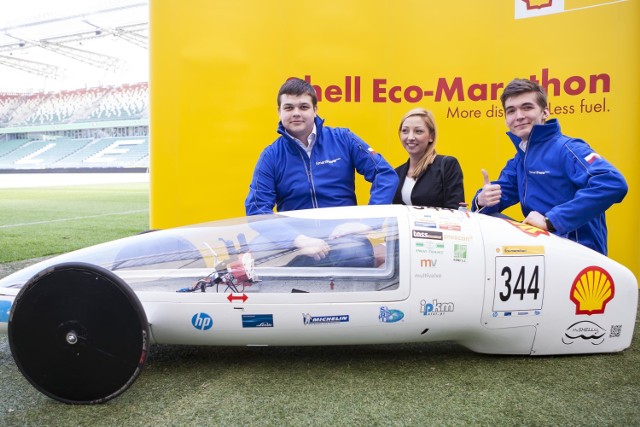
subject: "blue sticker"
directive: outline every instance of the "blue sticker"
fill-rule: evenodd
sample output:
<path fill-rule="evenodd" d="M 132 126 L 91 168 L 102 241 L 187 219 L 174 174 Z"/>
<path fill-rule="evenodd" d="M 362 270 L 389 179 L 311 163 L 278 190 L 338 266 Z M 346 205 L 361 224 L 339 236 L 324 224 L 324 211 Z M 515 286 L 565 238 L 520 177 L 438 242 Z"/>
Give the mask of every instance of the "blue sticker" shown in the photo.
<path fill-rule="evenodd" d="M 331 315 L 317 316 L 313 316 L 308 313 L 302 313 L 304 326 L 305 325 L 330 324 L 333 323 L 345 323 L 349 322 L 349 315 Z"/>
<path fill-rule="evenodd" d="M 197 313 L 192 317 L 191 322 L 194 327 L 199 330 L 206 330 L 210 329 L 213 325 L 213 321 L 212 317 L 205 313 Z"/>
<path fill-rule="evenodd" d="M 415 220 L 414 225 L 418 227 L 431 228 L 436 228 L 436 223 L 434 222 L 416 221 Z"/>
<path fill-rule="evenodd" d="M 8 323 L 10 310 L 12 303 L 9 301 L 0 301 L 0 322 L 4 323 Z"/>
<path fill-rule="evenodd" d="M 242 315 L 242 324 L 243 328 L 256 328 L 273 327 L 274 325 L 273 318 L 273 314 L 257 314 L 255 315 Z"/>
<path fill-rule="evenodd" d="M 395 309 L 390 309 L 383 305 L 380 309 L 379 318 L 380 322 L 387 323 L 394 323 L 399 321 L 403 319 L 404 315 L 402 311 Z"/>

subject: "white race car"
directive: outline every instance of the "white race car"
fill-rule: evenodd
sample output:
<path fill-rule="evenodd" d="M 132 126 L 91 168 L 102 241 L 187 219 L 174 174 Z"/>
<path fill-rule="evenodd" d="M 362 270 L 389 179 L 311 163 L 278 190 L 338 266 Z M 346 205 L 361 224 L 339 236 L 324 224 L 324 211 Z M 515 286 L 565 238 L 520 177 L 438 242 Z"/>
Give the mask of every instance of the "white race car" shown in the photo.
<path fill-rule="evenodd" d="M 404 206 L 363 206 L 308 210 L 236 219 L 150 232 L 54 257 L 0 280 L 0 333 L 7 333 L 12 354 L 23 375 L 42 393 L 66 403 L 100 403 L 124 392 L 140 374 L 150 344 L 267 346 L 336 345 L 453 341 L 480 353 L 542 355 L 619 352 L 630 346 L 637 312 L 638 282 L 629 269 L 581 245 L 515 221 L 462 211 Z"/>

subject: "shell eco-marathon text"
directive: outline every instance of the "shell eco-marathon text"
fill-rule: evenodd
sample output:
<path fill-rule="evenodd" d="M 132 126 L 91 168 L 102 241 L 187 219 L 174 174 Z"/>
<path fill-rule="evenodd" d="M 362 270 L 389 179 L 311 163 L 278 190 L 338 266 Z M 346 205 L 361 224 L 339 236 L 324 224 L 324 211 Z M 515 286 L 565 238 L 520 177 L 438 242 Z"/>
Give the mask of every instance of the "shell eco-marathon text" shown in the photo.
<path fill-rule="evenodd" d="M 362 76 L 345 76 L 343 81 L 329 84 L 314 82 L 311 75 L 305 75 L 304 79 L 313 86 L 317 94 L 319 102 L 339 103 L 337 102 L 358 103 L 363 101 L 363 88 L 369 88 L 372 103 L 415 103 L 422 102 L 424 98 L 430 98 L 434 102 L 467 101 L 497 101 L 506 83 L 502 82 L 470 82 L 468 78 L 464 78 L 460 76 L 450 77 L 439 77 L 431 85 L 423 83 L 403 86 L 395 84 L 389 78 L 374 78 L 365 86 Z M 611 86 L 611 77 L 608 73 L 591 74 L 587 76 L 575 75 L 566 78 L 554 77 L 547 68 L 542 68 L 540 75 L 532 74 L 528 78 L 537 82 L 546 89 L 550 96 L 555 97 L 563 95 L 577 96 L 589 94 L 609 93 Z"/>

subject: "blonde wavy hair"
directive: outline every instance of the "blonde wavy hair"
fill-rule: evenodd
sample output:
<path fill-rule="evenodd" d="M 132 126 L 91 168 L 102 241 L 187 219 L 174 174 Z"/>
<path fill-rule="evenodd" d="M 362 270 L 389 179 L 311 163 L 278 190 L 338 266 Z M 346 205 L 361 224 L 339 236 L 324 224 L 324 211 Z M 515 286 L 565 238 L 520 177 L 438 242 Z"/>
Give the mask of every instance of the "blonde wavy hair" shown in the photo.
<path fill-rule="evenodd" d="M 436 157 L 436 151 L 435 149 L 437 132 L 436 131 L 435 120 L 432 112 L 422 108 L 416 108 L 407 112 L 402 118 L 399 126 L 398 133 L 399 137 L 401 137 L 402 128 L 404 123 L 409 117 L 416 116 L 421 117 L 429 131 L 433 141 L 429 143 L 425 152 L 416 165 L 412 178 L 416 179 L 423 172 L 433 163 Z"/>

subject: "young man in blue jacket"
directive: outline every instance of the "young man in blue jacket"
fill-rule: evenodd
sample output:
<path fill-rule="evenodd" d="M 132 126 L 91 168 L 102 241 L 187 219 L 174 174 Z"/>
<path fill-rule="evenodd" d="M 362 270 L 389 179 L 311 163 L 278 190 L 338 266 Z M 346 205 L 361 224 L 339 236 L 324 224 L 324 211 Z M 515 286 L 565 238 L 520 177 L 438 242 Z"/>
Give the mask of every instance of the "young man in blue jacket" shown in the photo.
<path fill-rule="evenodd" d="M 572 240 L 607 255 L 607 232 L 605 212 L 612 204 L 621 202 L 629 189 L 622 174 L 592 149 L 585 141 L 563 135 L 557 119 L 546 120 L 549 115 L 546 91 L 535 82 L 524 79 L 515 79 L 508 84 L 501 97 L 510 138 L 516 149 L 516 155 L 506 163 L 497 181 L 490 182 L 487 172 L 483 170 L 484 186 L 477 192 L 471 208 L 487 214 L 501 211 L 519 202 L 525 218 L 523 222 Z"/>
<path fill-rule="evenodd" d="M 256 165 L 245 205 L 246 215 L 272 213 L 275 208 L 279 211 L 341 206 L 352 206 L 357 204 L 355 189 L 355 172 L 360 173 L 371 185 L 369 204 L 391 204 L 398 184 L 397 174 L 384 158 L 348 129 L 324 126 L 324 121 L 317 116 L 317 95 L 312 85 L 301 79 L 294 78 L 286 81 L 279 90 L 277 101 L 280 120 L 278 128 L 279 137 L 262 152 Z M 296 246 L 305 250 L 316 259 L 323 259 L 330 252 L 327 243 L 312 236 L 300 235 L 296 238 Z M 333 236 L 344 235 L 349 227 L 343 226 L 341 231 L 336 231 Z M 353 233 L 357 231 L 352 228 L 347 233 Z"/>

